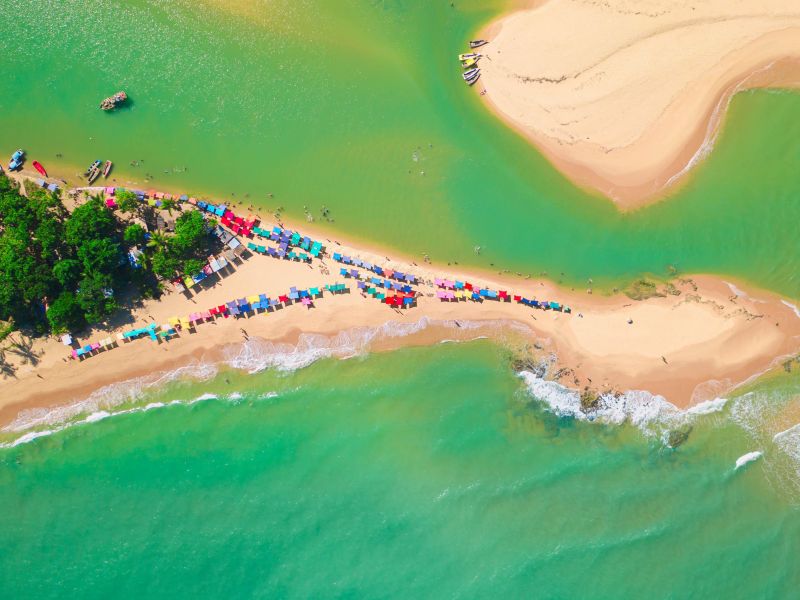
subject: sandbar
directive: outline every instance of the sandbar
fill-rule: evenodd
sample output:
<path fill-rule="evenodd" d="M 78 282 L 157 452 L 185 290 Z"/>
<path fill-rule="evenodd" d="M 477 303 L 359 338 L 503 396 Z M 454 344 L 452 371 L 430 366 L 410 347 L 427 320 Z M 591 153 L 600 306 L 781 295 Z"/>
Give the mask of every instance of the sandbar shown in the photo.
<path fill-rule="evenodd" d="M 800 4 L 793 0 L 765 0 L 761 2 L 714 0 L 692 3 L 681 0 L 606 0 L 602 2 L 550 0 L 534 2 L 489 24 L 479 36 L 491 40 L 482 52 L 480 88 L 488 106 L 541 150 L 552 163 L 576 184 L 611 198 L 621 209 L 631 209 L 661 198 L 710 151 L 732 95 L 741 90 L 760 87 L 798 87 L 800 83 Z"/>
<path fill-rule="evenodd" d="M 659 295 L 636 301 L 623 294 L 608 295 L 560 287 L 549 281 L 429 263 L 328 237 L 330 233 L 299 224 L 297 229 L 326 242 L 328 255 L 308 265 L 252 254 L 218 281 L 189 295 L 172 291 L 158 300 L 147 300 L 117 323 L 80 334 L 81 344 L 125 330 L 206 309 L 243 296 L 264 293 L 274 298 L 294 285 L 300 289 L 332 283 L 347 283 L 351 292 L 341 295 L 324 294 L 312 308 L 296 305 L 246 318 L 217 318 L 168 341 L 134 340 L 81 361 L 68 359 L 69 351 L 56 337 L 33 339 L 27 356 L 36 356 L 35 362 L 7 351 L 5 355 L 15 372 L 0 381 L 0 425 L 9 425 L 22 412 L 76 403 L 104 386 L 172 370 L 185 365 L 223 362 L 240 351 L 246 338 L 291 349 L 303 335 L 313 334 L 337 340 L 367 339 L 363 351 L 381 351 L 408 345 L 432 344 L 446 340 L 464 341 L 489 336 L 523 353 L 532 352 L 538 359 L 553 358 L 550 374 L 559 373 L 559 381 L 570 388 L 603 391 L 645 390 L 660 395 L 682 408 L 724 393 L 800 351 L 800 312 L 790 301 L 738 281 L 732 284 L 710 274 L 685 277 L 659 286 Z M 400 271 L 413 273 L 420 278 L 418 306 L 405 310 L 392 308 L 360 293 L 354 280 L 343 278 L 331 256 L 336 251 Z M 570 305 L 572 314 L 534 309 L 512 302 L 443 301 L 436 296 L 435 278 L 469 281 L 475 285 Z M 272 222 L 263 214 L 265 227 Z"/>

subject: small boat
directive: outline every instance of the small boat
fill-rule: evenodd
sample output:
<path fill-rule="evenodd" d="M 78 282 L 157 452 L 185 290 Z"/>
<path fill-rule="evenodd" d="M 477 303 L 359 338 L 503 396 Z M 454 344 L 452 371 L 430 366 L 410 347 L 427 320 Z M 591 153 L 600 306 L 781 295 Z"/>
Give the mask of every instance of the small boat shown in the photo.
<path fill-rule="evenodd" d="M 104 178 L 107 178 L 111 170 L 112 166 L 113 163 L 109 160 L 108 159 L 105 163 L 103 170 L 103 174 Z"/>
<path fill-rule="evenodd" d="M 107 111 L 112 110 L 118 106 L 123 103 L 128 99 L 127 95 L 124 91 L 120 91 L 113 95 L 102 100 L 100 104 L 100 108 Z"/>
<path fill-rule="evenodd" d="M 471 86 L 480 78 L 480 74 L 478 71 L 478 73 L 474 75 L 471 79 L 466 80 L 466 83 L 470 86 Z"/>
<path fill-rule="evenodd" d="M 467 68 L 476 65 L 479 59 L 479 57 L 475 57 L 477 58 L 472 58 L 462 61 L 462 66 L 463 68 Z"/>
<path fill-rule="evenodd" d="M 13 171 L 19 169 L 22 165 L 24 161 L 24 152 L 22 149 L 18 149 L 18 150 L 14 152 L 9 163 L 8 167 L 9 171 Z"/>
<path fill-rule="evenodd" d="M 463 73 L 462 76 L 465 80 L 467 80 L 473 76 L 481 70 L 477 68 L 473 68 Z"/>
<path fill-rule="evenodd" d="M 49 177 L 44 167 L 39 162 L 34 160 L 32 163 L 33 167 L 42 175 L 45 177 Z"/>
<path fill-rule="evenodd" d="M 92 169 L 88 176 L 88 183 L 90 184 L 94 182 L 100 175 L 100 173 L 101 173 L 99 168 L 96 168 Z"/>
<path fill-rule="evenodd" d="M 93 170 L 99 170 L 101 164 L 102 164 L 100 160 L 95 160 L 85 172 L 84 174 L 85 176 L 89 176 Z"/>
<path fill-rule="evenodd" d="M 463 61 L 467 60 L 471 58 L 476 58 L 481 56 L 480 54 L 474 53 L 464 53 L 459 55 L 459 61 Z"/>
<path fill-rule="evenodd" d="M 480 47 L 484 45 L 488 44 L 488 41 L 482 39 L 480 40 L 474 40 L 469 42 L 469 45 L 472 49 Z"/>

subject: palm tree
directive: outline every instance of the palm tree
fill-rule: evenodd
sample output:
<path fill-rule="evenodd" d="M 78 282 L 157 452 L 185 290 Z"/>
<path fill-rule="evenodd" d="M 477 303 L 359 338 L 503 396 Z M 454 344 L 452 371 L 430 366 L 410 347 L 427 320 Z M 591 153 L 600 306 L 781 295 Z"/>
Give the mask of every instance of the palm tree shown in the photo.
<path fill-rule="evenodd" d="M 175 200 L 171 199 L 164 199 L 162 202 L 161 208 L 167 211 L 171 217 L 173 209 L 177 208 L 177 204 Z"/>
<path fill-rule="evenodd" d="M 166 248 L 169 242 L 169 237 L 164 233 L 160 231 L 153 231 L 150 235 L 150 240 L 146 243 L 147 247 L 156 249 L 156 251 Z"/>

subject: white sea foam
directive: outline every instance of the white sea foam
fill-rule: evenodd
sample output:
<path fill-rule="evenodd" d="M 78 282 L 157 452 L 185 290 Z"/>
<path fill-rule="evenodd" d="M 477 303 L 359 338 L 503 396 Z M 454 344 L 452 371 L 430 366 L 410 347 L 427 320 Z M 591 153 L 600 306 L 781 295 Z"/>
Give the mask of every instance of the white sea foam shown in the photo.
<path fill-rule="evenodd" d="M 341 331 L 334 336 L 306 333 L 300 335 L 296 344 L 272 342 L 256 338 L 252 338 L 240 345 L 229 347 L 226 353 L 225 362 L 232 367 L 253 374 L 270 368 L 285 371 L 291 371 L 303 368 L 319 360 L 327 358 L 347 359 L 366 354 L 374 342 L 381 339 L 407 337 L 434 325 L 465 330 L 469 330 L 487 327 L 501 327 L 520 328 L 512 321 L 489 321 L 483 322 L 446 320 L 448 321 L 432 321 L 425 316 L 416 321 L 406 323 L 388 322 L 378 327 L 359 327 Z M 482 335 L 471 339 L 478 339 L 487 337 Z M 523 331 L 530 331 L 523 325 Z"/>
<path fill-rule="evenodd" d="M 776 416 L 782 404 L 780 398 L 775 397 L 773 393 L 761 392 L 749 392 L 738 397 L 734 400 L 729 413 L 730 419 L 750 435 L 752 439 L 758 442 L 762 441 L 763 433 L 771 429 L 770 423 Z"/>
<path fill-rule="evenodd" d="M 796 438 L 800 441 L 800 422 L 792 427 L 778 433 L 773 436 L 773 441 L 778 442 L 786 438 Z"/>
<path fill-rule="evenodd" d="M 773 434 L 778 428 L 785 427 L 786 407 L 796 395 L 796 389 L 777 389 L 751 391 L 735 399 L 729 412 L 729 419 L 741 428 L 755 444 L 767 450 L 770 460 L 766 462 L 764 472 L 767 477 L 776 487 L 781 488 L 796 502 L 800 502 L 800 423 Z"/>
<path fill-rule="evenodd" d="M 797 474 L 800 475 L 800 422 L 792 427 L 776 434 L 773 438 L 774 444 L 791 460 Z"/>
<path fill-rule="evenodd" d="M 21 412 L 13 422 L 1 430 L 5 432 L 20 432 L 39 427 L 48 427 L 71 421 L 82 415 L 112 410 L 120 405 L 134 403 L 142 397 L 148 390 L 156 389 L 173 381 L 186 378 L 201 381 L 209 379 L 217 373 L 216 366 L 203 363 L 194 363 L 179 368 L 108 385 L 98 389 L 83 400 L 67 405 L 45 408 L 29 409 Z"/>
<path fill-rule="evenodd" d="M 251 373 L 256 373 L 268 368 L 287 371 L 303 368 L 322 358 L 346 359 L 366 353 L 374 340 L 409 336 L 433 325 L 469 330 L 484 327 L 507 327 L 524 331 L 531 331 L 525 325 L 510 321 L 432 321 L 424 317 L 419 320 L 407 323 L 388 322 L 377 328 L 362 327 L 343 331 L 332 337 L 315 334 L 301 334 L 296 344 L 275 343 L 253 338 L 240 345 L 231 345 L 225 351 L 224 364 Z M 113 416 L 164 407 L 166 403 L 156 402 L 126 410 L 118 410 L 121 405 L 137 404 L 149 391 L 179 380 L 206 381 L 218 374 L 218 365 L 208 363 L 193 363 L 178 368 L 109 385 L 96 390 L 85 399 L 71 404 L 56 407 L 32 409 L 21 412 L 11 424 L 3 428 L 2 432 L 25 433 L 12 443 L 0 444 L 0 448 L 22 443 L 60 431 L 68 426 L 91 423 Z M 218 398 L 217 394 L 205 393 L 186 403 L 190 404 Z M 236 391 L 228 396 L 228 400 L 239 400 L 243 395 Z M 277 395 L 270 391 L 261 398 L 272 398 Z M 42 427 L 42 432 L 29 432 Z M 168 404 L 182 403 L 179 399 Z M 472 339 L 485 338 L 483 334 Z"/>
<path fill-rule="evenodd" d="M 209 400 L 217 399 L 219 397 L 215 394 L 211 393 L 204 393 L 199 396 L 188 402 L 189 405 Z"/>
<path fill-rule="evenodd" d="M 50 430 L 43 430 L 41 431 L 30 432 L 21 436 L 10 443 L 0 445 L 0 447 L 12 447 L 30 442 L 38 438 L 39 438 L 51 435 L 56 431 Z"/>
<path fill-rule="evenodd" d="M 748 297 L 746 293 L 732 283 L 725 280 L 724 282 L 735 296 L 747 298 Z"/>
<path fill-rule="evenodd" d="M 738 458 L 735 463 L 735 469 L 737 470 L 749 463 L 750 463 L 760 458 L 764 453 L 760 451 L 753 451 L 745 454 Z"/>
<path fill-rule="evenodd" d="M 666 413 L 671 414 L 678 410 L 660 396 L 655 396 L 646 392 L 628 392 L 619 396 L 609 395 L 600 396 L 596 409 L 588 412 L 581 408 L 580 393 L 557 382 L 545 379 L 527 371 L 519 373 L 525 382 L 530 393 L 537 399 L 545 403 L 554 414 L 561 417 L 570 417 L 581 420 L 596 421 L 608 424 L 621 424 L 627 421 L 641 427 L 661 418 Z"/>
<path fill-rule="evenodd" d="M 87 423 L 91 423 L 100 421 L 112 415 L 107 411 L 96 411 L 87 416 L 84 421 Z"/>
<path fill-rule="evenodd" d="M 724 282 L 735 296 L 741 298 L 753 301 L 754 302 L 764 303 L 767 301 L 754 298 L 750 296 L 745 292 L 732 283 L 725 280 Z"/>
<path fill-rule="evenodd" d="M 786 300 L 782 299 L 781 298 L 781 302 L 788 307 L 791 308 L 797 317 L 800 318 L 800 309 L 794 304 Z"/>
<path fill-rule="evenodd" d="M 721 411 L 726 405 L 728 401 L 726 398 L 715 398 L 715 399 L 702 402 L 689 408 L 685 411 L 687 414 L 698 415 L 705 415 Z"/>
<path fill-rule="evenodd" d="M 538 400 L 544 403 L 550 411 L 558 416 L 615 425 L 620 425 L 627 422 L 636 427 L 649 436 L 660 437 L 666 443 L 668 433 L 671 429 L 691 422 L 694 418 L 720 411 L 725 407 L 727 400 L 723 398 L 718 398 L 704 402 L 684 411 L 678 408 L 663 397 L 646 391 L 633 390 L 620 394 L 601 394 L 594 409 L 586 411 L 582 408 L 579 392 L 554 381 L 548 380 L 539 375 L 523 370 L 519 375 L 525 382 L 529 393 Z"/>

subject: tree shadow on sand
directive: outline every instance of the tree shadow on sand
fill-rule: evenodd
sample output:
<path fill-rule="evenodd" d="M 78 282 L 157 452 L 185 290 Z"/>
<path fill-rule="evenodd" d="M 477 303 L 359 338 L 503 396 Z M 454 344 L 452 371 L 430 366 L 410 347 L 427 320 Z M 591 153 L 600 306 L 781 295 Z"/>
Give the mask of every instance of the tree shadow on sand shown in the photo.
<path fill-rule="evenodd" d="M 10 377 L 16 378 L 16 367 L 7 361 L 6 353 L 4 349 L 0 349 L 0 373 L 4 379 L 8 379 Z"/>
<path fill-rule="evenodd" d="M 6 350 L 8 352 L 16 355 L 22 358 L 23 363 L 28 363 L 35 367 L 39 362 L 39 355 L 33 349 L 33 338 L 20 333 L 19 337 L 19 341 L 10 338 L 11 344 Z"/>

